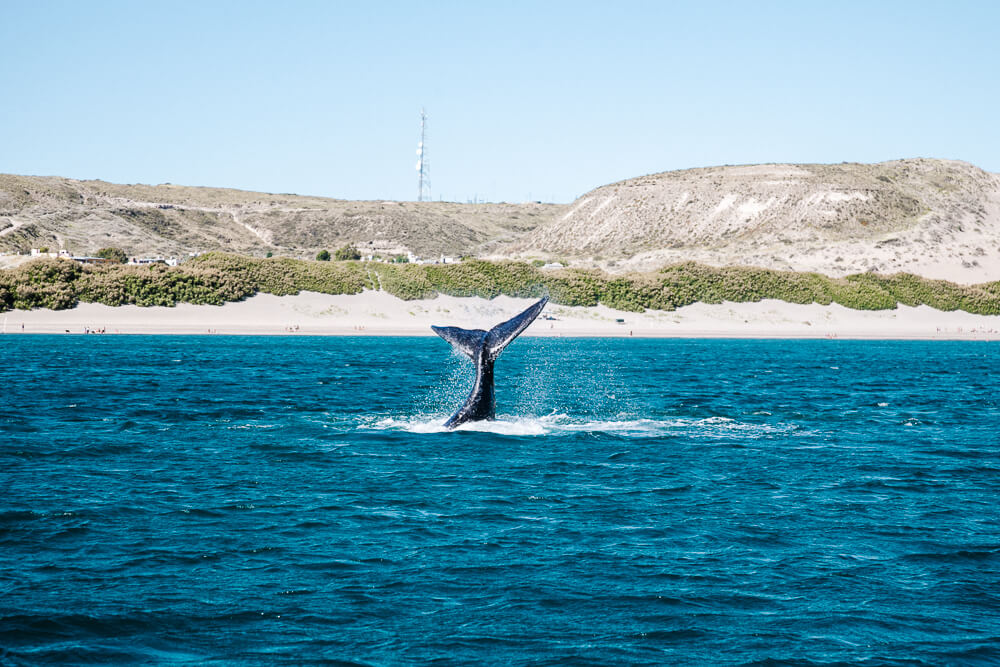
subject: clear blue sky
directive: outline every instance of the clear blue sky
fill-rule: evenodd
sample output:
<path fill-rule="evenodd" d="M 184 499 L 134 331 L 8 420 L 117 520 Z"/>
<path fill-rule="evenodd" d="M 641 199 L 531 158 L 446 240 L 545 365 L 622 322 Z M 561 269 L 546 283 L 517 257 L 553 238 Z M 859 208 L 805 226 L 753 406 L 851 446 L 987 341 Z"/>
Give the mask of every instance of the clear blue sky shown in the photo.
<path fill-rule="evenodd" d="M 594 187 L 625 178 L 678 168 L 744 163 L 874 161 L 917 156 L 961 159 L 1000 172 L 1000 2 L 815 2 L 417 2 L 133 2 L 0 0 L 0 172 L 105 179 L 113 182 L 206 185 L 362 199 L 415 199 L 419 109 L 427 107 L 433 198 L 568 201 Z"/>

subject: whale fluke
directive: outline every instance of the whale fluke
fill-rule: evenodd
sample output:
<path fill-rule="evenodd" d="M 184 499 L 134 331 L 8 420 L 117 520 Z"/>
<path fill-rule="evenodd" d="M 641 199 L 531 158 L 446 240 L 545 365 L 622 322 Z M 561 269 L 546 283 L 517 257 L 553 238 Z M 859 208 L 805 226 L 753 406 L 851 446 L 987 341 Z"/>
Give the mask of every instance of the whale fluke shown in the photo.
<path fill-rule="evenodd" d="M 460 351 L 471 359 L 475 358 L 476 352 L 489 332 L 482 330 L 468 330 L 457 327 L 444 327 L 432 326 L 431 328 L 441 337 L 448 342 L 456 349 Z"/>
<path fill-rule="evenodd" d="M 491 420 L 495 419 L 495 401 L 493 367 L 496 360 L 504 349 L 535 320 L 547 303 L 548 298 L 543 298 L 513 318 L 497 325 L 488 331 L 478 329 L 470 330 L 457 327 L 445 327 L 431 326 L 432 330 L 473 361 L 476 368 L 476 378 L 470 395 L 461 408 L 445 423 L 445 427 L 450 429 L 468 421 Z"/>

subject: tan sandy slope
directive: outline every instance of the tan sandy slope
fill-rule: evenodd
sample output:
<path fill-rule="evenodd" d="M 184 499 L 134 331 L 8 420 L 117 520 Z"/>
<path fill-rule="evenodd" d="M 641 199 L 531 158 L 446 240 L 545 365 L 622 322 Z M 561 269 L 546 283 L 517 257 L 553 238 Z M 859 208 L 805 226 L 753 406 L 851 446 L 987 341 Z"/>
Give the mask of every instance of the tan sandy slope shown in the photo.
<path fill-rule="evenodd" d="M 819 272 L 833 276 L 872 270 L 884 273 L 903 271 L 968 283 L 1000 279 L 1000 176 L 958 161 L 915 159 L 872 164 L 731 166 L 675 171 L 637 178 L 601 187 L 581 197 L 552 222 L 528 232 L 503 251 L 525 257 L 576 257 L 613 270 L 645 270 L 680 261 L 693 260 L 720 266 L 737 264 Z"/>

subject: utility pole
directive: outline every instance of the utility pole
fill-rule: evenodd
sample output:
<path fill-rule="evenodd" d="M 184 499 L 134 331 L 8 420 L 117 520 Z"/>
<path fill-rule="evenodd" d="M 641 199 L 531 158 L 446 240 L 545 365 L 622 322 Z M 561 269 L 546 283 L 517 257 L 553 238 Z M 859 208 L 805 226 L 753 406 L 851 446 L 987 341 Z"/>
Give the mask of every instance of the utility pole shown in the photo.
<path fill-rule="evenodd" d="M 430 200 L 431 196 L 430 190 L 429 163 L 427 156 L 426 138 L 427 120 L 427 116 L 423 107 L 421 110 L 421 126 L 420 139 L 416 152 L 418 159 L 416 166 L 418 173 L 418 201 Z"/>

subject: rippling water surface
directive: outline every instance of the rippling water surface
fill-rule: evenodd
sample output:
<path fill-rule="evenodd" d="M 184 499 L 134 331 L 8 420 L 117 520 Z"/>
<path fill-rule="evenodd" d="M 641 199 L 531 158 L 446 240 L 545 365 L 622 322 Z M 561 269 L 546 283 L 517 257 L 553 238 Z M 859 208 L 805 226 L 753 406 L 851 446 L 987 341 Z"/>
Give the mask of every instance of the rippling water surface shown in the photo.
<path fill-rule="evenodd" d="M 434 338 L 52 337 L 3 336 L 0 350 L 0 663 L 94 662 L 424 664 L 664 664 L 996 664 L 1000 659 L 1000 347 L 989 343 L 519 339 L 497 363 L 499 421 L 446 433 L 438 426 L 463 399 L 472 370 Z"/>

